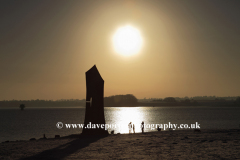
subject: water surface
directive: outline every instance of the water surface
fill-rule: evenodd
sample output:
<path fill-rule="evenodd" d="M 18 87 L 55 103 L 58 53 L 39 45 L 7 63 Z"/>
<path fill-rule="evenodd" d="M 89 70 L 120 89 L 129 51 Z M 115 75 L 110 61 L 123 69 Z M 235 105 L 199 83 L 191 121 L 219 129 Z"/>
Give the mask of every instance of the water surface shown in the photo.
<path fill-rule="evenodd" d="M 235 129 L 239 128 L 240 120 L 240 107 L 208 107 L 198 106 L 190 107 L 188 106 L 184 107 L 179 107 L 105 107 L 105 119 L 107 124 L 116 124 L 117 126 L 114 130 L 115 133 L 128 133 L 128 123 L 130 122 L 134 123 L 136 132 L 141 132 L 140 124 L 143 120 L 145 124 L 163 124 L 174 123 L 179 125 L 182 124 L 193 124 L 197 122 L 200 124 L 201 129 Z M 23 111 L 21 111 L 17 108 L 0 108 L 0 142 L 8 140 L 27 140 L 31 138 L 42 138 L 44 133 L 47 137 L 53 137 L 57 134 L 63 136 L 73 134 L 81 133 L 82 129 L 67 129 L 65 128 L 59 129 L 55 126 L 57 122 L 61 122 L 64 124 L 84 124 L 85 107 L 70 107 L 66 108 L 27 108 Z M 145 128 L 146 133 L 152 130 Z"/>

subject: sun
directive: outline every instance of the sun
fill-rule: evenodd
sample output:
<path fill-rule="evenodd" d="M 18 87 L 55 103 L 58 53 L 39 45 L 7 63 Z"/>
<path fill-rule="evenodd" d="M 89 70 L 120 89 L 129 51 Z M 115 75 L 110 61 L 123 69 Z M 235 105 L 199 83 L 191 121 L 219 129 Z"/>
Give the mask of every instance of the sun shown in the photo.
<path fill-rule="evenodd" d="M 139 30 L 129 25 L 128 25 L 121 27 L 117 29 L 117 30 L 113 36 L 113 40 L 112 38 L 114 48 L 116 52 L 120 54 L 126 56 L 130 56 L 139 53 L 139 50 L 140 52 L 142 46 L 143 40 L 142 38 Z"/>

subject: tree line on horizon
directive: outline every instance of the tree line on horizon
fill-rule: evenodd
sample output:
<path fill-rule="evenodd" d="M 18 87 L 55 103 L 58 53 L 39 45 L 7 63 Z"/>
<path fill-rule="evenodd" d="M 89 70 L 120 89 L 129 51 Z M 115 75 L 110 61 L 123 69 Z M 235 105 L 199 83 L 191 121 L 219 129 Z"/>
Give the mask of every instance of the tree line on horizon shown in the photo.
<path fill-rule="evenodd" d="M 135 96 L 131 94 L 126 94 L 128 95 L 118 95 L 107 97 L 104 98 L 104 106 L 108 107 L 112 107 L 119 106 L 119 107 L 124 106 L 129 106 L 129 107 L 133 106 L 137 106 L 138 104 L 138 100 Z"/>
<path fill-rule="evenodd" d="M 163 99 L 152 99 L 149 101 L 141 101 L 139 104 L 142 106 L 240 106 L 240 97 L 237 97 L 234 99 L 227 100 L 223 98 L 218 98 L 220 97 L 213 99 L 205 99 L 197 100 L 186 98 L 178 100 L 177 100 L 173 97 L 167 97 Z"/>
<path fill-rule="evenodd" d="M 145 99 L 141 100 L 136 98 L 133 94 L 128 94 L 124 95 L 117 95 L 106 97 L 104 97 L 104 105 L 105 107 L 109 107 L 134 106 L 138 106 L 142 104 L 143 102 L 147 104 L 148 103 L 152 102 L 161 103 L 173 103 L 173 102 L 177 103 L 181 102 L 182 103 L 190 103 L 195 104 L 202 101 L 208 101 L 217 102 L 221 103 L 229 101 L 233 102 L 235 104 L 240 104 L 240 97 L 229 97 L 201 96 L 188 98 L 188 97 L 181 98 L 177 97 L 167 97 L 163 99 L 159 98 L 159 99 L 155 98 Z M 20 104 L 24 104 L 27 107 L 58 107 L 77 106 L 85 106 L 85 99 L 80 100 L 78 99 L 70 99 L 50 100 L 41 100 L 37 99 L 35 100 L 6 100 L 0 101 L 0 107 L 19 107 Z"/>
<path fill-rule="evenodd" d="M 0 101 L 0 107 L 19 107 L 20 104 L 24 104 L 27 107 L 58 107 L 77 106 L 85 106 L 86 100 L 84 99 L 81 100 L 77 99 L 64 99 L 53 101 L 55 100 L 41 100 L 37 99 L 35 100 L 6 100 Z M 129 94 L 125 95 L 117 95 L 106 97 L 104 97 L 104 106 L 109 107 L 114 106 L 137 106 L 138 102 L 137 98 L 133 95 L 132 94 Z"/>
<path fill-rule="evenodd" d="M 187 96 L 183 97 L 173 97 L 157 98 L 151 98 L 137 99 L 140 101 L 165 101 L 169 98 L 173 98 L 177 101 L 191 100 L 202 101 L 206 101 L 210 100 L 208 101 L 215 100 L 222 100 L 222 101 L 226 100 L 230 100 L 234 101 L 235 100 L 239 97 L 240 97 L 240 96 L 227 96 L 223 97 L 213 96 L 198 96 L 190 97 Z"/>

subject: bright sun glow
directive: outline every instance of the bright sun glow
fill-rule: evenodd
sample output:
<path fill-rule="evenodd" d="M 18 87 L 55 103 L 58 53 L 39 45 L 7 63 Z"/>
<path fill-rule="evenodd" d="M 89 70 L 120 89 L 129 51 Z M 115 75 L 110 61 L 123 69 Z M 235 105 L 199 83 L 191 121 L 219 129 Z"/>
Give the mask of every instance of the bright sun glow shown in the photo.
<path fill-rule="evenodd" d="M 131 26 L 127 25 L 127 26 L 122 27 L 118 29 L 115 33 L 113 37 L 113 42 L 114 48 L 116 52 L 123 55 L 128 56 L 135 54 L 139 52 L 142 46 L 143 41 L 139 30 Z"/>

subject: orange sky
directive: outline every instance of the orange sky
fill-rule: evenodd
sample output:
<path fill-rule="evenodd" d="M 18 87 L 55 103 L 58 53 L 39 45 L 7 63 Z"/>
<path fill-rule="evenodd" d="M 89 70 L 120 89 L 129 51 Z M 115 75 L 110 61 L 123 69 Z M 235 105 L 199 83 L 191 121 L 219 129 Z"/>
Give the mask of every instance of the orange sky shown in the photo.
<path fill-rule="evenodd" d="M 85 72 L 95 64 L 105 82 L 104 95 L 109 96 L 119 94 L 133 94 L 138 98 L 150 97 L 159 98 L 170 96 L 176 97 L 213 95 L 218 96 L 240 96 L 240 90 L 240 62 L 239 46 L 240 38 L 240 8 L 239 1 L 207 1 L 176 0 L 168 1 L 134 1 L 130 0 L 118 1 L 105 1 L 30 1 L 0 2 L 0 9 L 3 13 L 0 17 L 1 21 L 0 30 L 0 100 L 23 99 L 81 99 L 85 98 L 86 91 Z M 128 24 L 134 26 L 141 32 L 144 42 L 144 46 L 139 54 L 129 57 L 122 56 L 114 52 L 111 39 L 117 28 Z"/>

